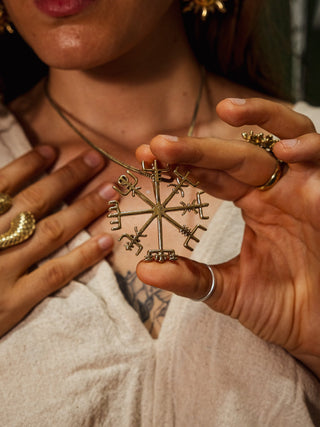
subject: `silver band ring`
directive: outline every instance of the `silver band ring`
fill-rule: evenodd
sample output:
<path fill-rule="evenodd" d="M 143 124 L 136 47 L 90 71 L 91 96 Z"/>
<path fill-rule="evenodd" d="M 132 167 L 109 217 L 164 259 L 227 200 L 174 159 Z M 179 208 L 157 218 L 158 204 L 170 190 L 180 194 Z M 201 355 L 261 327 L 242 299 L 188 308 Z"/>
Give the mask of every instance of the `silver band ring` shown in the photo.
<path fill-rule="evenodd" d="M 215 278 L 213 270 L 211 266 L 207 265 L 206 265 L 209 270 L 211 274 L 212 279 L 211 286 L 209 290 L 205 296 L 201 298 L 193 300 L 199 302 L 204 302 L 208 300 L 213 294 L 215 290 Z"/>

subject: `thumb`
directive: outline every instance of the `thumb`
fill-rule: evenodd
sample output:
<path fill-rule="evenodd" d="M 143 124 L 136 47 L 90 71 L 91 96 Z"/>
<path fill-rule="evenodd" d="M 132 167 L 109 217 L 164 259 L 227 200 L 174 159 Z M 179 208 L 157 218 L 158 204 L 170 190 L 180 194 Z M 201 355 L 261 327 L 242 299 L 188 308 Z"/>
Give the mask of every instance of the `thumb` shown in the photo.
<path fill-rule="evenodd" d="M 209 293 L 212 285 L 213 278 L 210 270 L 206 264 L 200 263 L 180 256 L 177 261 L 162 263 L 141 261 L 137 267 L 137 274 L 140 280 L 149 285 L 169 291 L 181 296 L 196 300 L 201 299 Z M 237 294 L 237 288 L 236 286 L 238 274 L 238 257 L 221 265 L 212 267 L 215 283 L 214 291 L 205 303 L 216 311 L 230 315 L 232 313 Z"/>

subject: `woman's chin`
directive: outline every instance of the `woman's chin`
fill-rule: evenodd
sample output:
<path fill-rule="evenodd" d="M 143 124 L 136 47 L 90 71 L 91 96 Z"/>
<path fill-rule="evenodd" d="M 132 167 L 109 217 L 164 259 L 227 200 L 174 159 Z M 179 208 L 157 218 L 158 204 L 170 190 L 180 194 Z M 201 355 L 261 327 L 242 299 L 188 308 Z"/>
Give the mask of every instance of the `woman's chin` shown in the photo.
<path fill-rule="evenodd" d="M 87 57 L 84 61 L 82 54 L 72 50 L 72 52 L 67 51 L 62 56 L 61 51 L 55 56 L 53 51 L 48 54 L 44 53 L 45 54 L 37 53 L 40 59 L 51 68 L 67 70 L 87 70 L 95 68 L 102 65 L 97 58 L 89 58 Z"/>
<path fill-rule="evenodd" d="M 73 37 L 69 37 L 64 33 L 62 34 L 57 34 L 53 37 L 49 38 L 48 36 L 41 42 L 34 43 L 33 47 L 36 54 L 42 61 L 50 67 L 62 69 L 77 69 L 82 70 L 91 69 L 102 65 L 112 59 L 112 53 L 107 51 L 109 50 L 101 46 L 95 40 L 85 39 L 74 34 Z"/>

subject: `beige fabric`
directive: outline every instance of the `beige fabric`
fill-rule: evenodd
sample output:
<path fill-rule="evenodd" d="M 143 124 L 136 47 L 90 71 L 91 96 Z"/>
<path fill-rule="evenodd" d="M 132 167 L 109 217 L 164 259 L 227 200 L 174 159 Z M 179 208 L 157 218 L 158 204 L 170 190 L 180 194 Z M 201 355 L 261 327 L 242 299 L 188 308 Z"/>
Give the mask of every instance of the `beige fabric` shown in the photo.
<path fill-rule="evenodd" d="M 213 312 L 203 304 L 176 297 L 172 299 L 158 339 L 153 341 L 132 308 L 127 304 L 118 288 L 114 275 L 108 263 L 104 261 L 38 305 L 26 319 L 0 340 L 0 424 L 7 427 L 82 426 L 203 426 L 236 427 L 279 426 L 305 426 L 320 425 L 320 384 L 309 372 L 282 349 L 261 341 L 234 320 Z M 240 212 L 229 202 L 222 205 L 194 253 L 194 258 L 204 262 L 217 263 L 235 256 L 239 251 L 243 226 Z M 12 116 L 0 112 L 0 163 L 4 164 L 31 148 Z M 89 238 L 85 231 L 77 236 L 63 252 Z"/>

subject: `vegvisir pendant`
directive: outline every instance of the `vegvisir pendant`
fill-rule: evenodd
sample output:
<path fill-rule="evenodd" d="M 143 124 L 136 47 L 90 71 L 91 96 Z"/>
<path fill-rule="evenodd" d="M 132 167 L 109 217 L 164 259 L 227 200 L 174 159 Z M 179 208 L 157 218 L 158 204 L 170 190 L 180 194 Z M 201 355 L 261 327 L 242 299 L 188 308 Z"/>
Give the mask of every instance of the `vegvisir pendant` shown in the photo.
<path fill-rule="evenodd" d="M 54 100 L 50 95 L 47 78 L 44 87 L 45 95 L 53 108 L 71 129 L 87 144 L 109 160 L 125 169 L 127 173 L 120 176 L 118 180 L 118 187 L 113 187 L 123 196 L 137 196 L 149 207 L 145 209 L 133 211 L 121 212 L 118 201 L 111 201 L 108 216 L 112 219 L 111 224 L 115 225 L 111 230 L 118 230 L 122 228 L 122 217 L 146 214 L 150 214 L 149 218 L 140 229 L 134 225 L 134 234 L 123 234 L 120 239 L 127 239 L 125 246 L 127 250 L 136 249 L 136 256 L 144 249 L 140 239 L 147 237 L 144 233 L 153 221 L 157 221 L 158 237 L 158 249 L 148 250 L 144 260 L 163 262 L 169 260 L 173 261 L 177 259 L 174 249 L 164 249 L 163 226 L 163 218 L 187 237 L 183 246 L 191 251 L 190 241 L 199 242 L 195 234 L 199 230 L 207 230 L 204 226 L 198 224 L 192 229 L 178 222 L 170 216 L 170 212 L 180 212 L 184 215 L 189 212 L 193 212 L 199 215 L 201 219 L 208 219 L 203 212 L 203 208 L 209 205 L 201 201 L 201 191 L 196 193 L 196 198 L 190 203 L 180 202 L 179 206 L 168 206 L 171 200 L 180 193 L 184 198 L 184 188 L 190 186 L 197 187 L 198 183 L 193 183 L 189 176 L 189 172 L 182 174 L 176 169 L 172 172 L 171 168 L 158 168 L 156 160 L 148 170 L 142 162 L 142 168 L 140 169 L 125 163 L 93 143 L 72 121 L 60 106 Z M 194 129 L 205 81 L 205 69 L 201 67 L 201 80 L 192 118 L 188 132 L 188 136 L 192 136 Z M 224 6 L 222 0 L 193 0 L 190 5 L 201 6 L 203 16 L 214 6 L 223 11 Z M 141 175 L 151 179 L 153 186 L 154 202 L 143 193 L 138 185 L 137 175 Z M 160 182 L 167 182 L 173 189 L 169 196 L 162 203 L 160 192 Z"/>
<path fill-rule="evenodd" d="M 123 234 L 118 240 L 127 239 L 125 246 L 126 250 L 131 250 L 136 249 L 136 255 L 139 255 L 143 249 L 142 238 L 147 237 L 144 233 L 153 221 L 157 221 L 158 248 L 154 249 L 148 250 L 144 259 L 147 261 L 153 261 L 164 262 L 168 260 L 173 261 L 177 259 L 174 249 L 165 249 L 164 245 L 163 230 L 163 221 L 164 219 L 175 227 L 181 233 L 187 237 L 183 246 L 192 251 L 193 249 L 190 245 L 191 240 L 199 243 L 199 239 L 195 234 L 199 229 L 205 231 L 205 227 L 199 224 L 192 229 L 178 222 L 170 216 L 170 212 L 175 212 L 179 211 L 184 215 L 189 212 L 199 215 L 201 219 L 205 220 L 210 217 L 204 215 L 203 209 L 210 204 L 201 202 L 202 191 L 196 192 L 196 198 L 190 203 L 180 202 L 179 206 L 169 206 L 170 201 L 179 194 L 184 198 L 184 189 L 190 186 L 197 187 L 198 183 L 193 183 L 189 176 L 190 172 L 182 174 L 176 169 L 174 170 L 158 168 L 156 159 L 151 168 L 147 169 L 142 163 L 142 174 L 150 178 L 153 184 L 154 202 L 143 193 L 138 185 L 138 177 L 129 170 L 125 174 L 121 175 L 118 180 L 118 187 L 114 186 L 115 190 L 123 196 L 139 197 L 147 205 L 146 209 L 131 211 L 121 211 L 119 207 L 119 202 L 115 200 L 109 202 L 109 212 L 108 217 L 111 218 L 112 230 L 118 230 L 122 228 L 122 218 L 126 216 L 133 216 L 145 214 L 150 214 L 148 220 L 139 228 L 134 225 L 134 234 Z M 166 182 L 174 188 L 164 201 L 161 201 L 160 182 Z"/>

